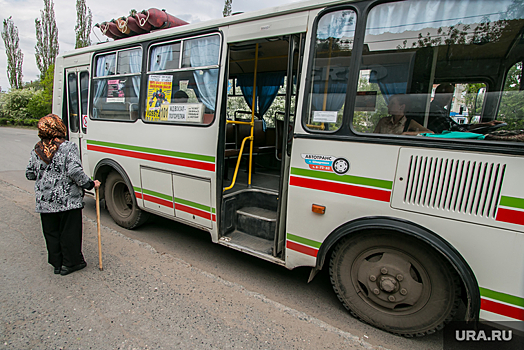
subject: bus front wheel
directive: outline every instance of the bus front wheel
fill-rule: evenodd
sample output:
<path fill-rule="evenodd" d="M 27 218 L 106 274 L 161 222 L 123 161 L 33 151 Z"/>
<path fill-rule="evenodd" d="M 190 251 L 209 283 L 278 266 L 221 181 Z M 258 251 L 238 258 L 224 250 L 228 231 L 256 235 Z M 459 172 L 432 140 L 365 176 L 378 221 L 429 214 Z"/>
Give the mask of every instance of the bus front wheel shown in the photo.
<path fill-rule="evenodd" d="M 105 195 L 107 207 L 110 214 L 114 221 L 119 225 L 127 229 L 132 229 L 137 227 L 144 223 L 147 219 L 147 213 L 138 208 L 135 197 L 120 174 L 113 170 L 108 176 L 105 182 Z"/>
<path fill-rule="evenodd" d="M 339 243 L 332 254 L 330 264 L 330 276 L 333 287 L 338 297 L 353 316 L 376 327 L 392 333 L 408 337 L 430 334 L 443 328 L 455 315 L 460 303 L 460 282 L 458 276 L 444 258 L 433 249 L 415 238 L 394 233 L 375 231 L 349 237 Z"/>

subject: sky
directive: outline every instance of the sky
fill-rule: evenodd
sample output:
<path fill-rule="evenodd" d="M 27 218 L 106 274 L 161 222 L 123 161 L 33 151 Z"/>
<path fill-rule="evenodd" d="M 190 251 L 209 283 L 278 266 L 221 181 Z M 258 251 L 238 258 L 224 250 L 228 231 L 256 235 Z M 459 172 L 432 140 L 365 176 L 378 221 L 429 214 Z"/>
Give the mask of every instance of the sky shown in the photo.
<path fill-rule="evenodd" d="M 93 24 L 99 23 L 123 16 L 128 15 L 131 9 L 142 10 L 152 8 L 164 9 L 169 13 L 190 23 L 195 23 L 220 18 L 224 7 L 224 0 L 114 0 L 86 0 L 87 6 L 91 9 L 93 17 Z M 1 13 L 0 18 L 3 27 L 3 21 L 11 16 L 19 32 L 20 47 L 24 56 L 23 63 L 23 81 L 27 82 L 37 80 L 40 74 L 36 64 L 35 55 L 36 38 L 35 29 L 35 19 L 41 16 L 40 12 L 44 7 L 44 0 L 0 0 Z M 53 0 L 59 40 L 59 52 L 63 53 L 74 49 L 75 42 L 76 8 L 76 0 Z M 299 1 L 301 0 L 233 0 L 232 7 L 232 12 L 248 12 Z M 6 91 L 10 88 L 7 76 L 7 61 L 4 42 L 0 39 L 0 87 L 2 91 Z M 98 28 L 93 28 L 91 35 L 92 44 L 106 40 Z"/>

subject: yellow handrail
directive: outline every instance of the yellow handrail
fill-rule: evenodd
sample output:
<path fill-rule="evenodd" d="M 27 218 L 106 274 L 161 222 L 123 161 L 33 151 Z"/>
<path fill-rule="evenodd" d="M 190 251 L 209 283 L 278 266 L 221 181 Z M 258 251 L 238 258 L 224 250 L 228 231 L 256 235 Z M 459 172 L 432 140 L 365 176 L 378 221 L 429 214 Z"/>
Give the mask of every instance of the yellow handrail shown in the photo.
<path fill-rule="evenodd" d="M 251 122 L 234 121 L 228 120 L 227 120 L 226 123 L 229 124 L 238 124 L 251 125 Z"/>
<path fill-rule="evenodd" d="M 234 187 L 236 180 L 237 174 L 238 172 L 241 159 L 241 158 L 246 140 L 251 139 L 251 138 L 252 137 L 248 136 L 244 138 L 241 145 L 240 151 L 235 169 L 235 171 L 233 177 L 232 182 L 230 186 L 223 189 L 224 192 Z"/>
<path fill-rule="evenodd" d="M 251 121 L 247 122 L 233 121 L 227 120 L 226 123 L 231 124 L 239 124 L 250 125 L 251 129 L 250 136 L 244 138 L 242 142 L 233 178 L 232 182 L 230 186 L 223 189 L 224 192 L 234 187 L 236 180 L 236 178 L 240 164 L 241 158 L 243 154 L 243 150 L 245 143 L 249 138 L 250 142 L 249 163 L 248 180 L 248 187 L 251 187 L 252 163 L 253 150 L 254 130 L 254 124 L 256 88 L 257 78 L 258 56 L 259 45 L 257 42 L 255 50 L 255 61 L 254 74 L 253 93 L 252 100 Z"/>

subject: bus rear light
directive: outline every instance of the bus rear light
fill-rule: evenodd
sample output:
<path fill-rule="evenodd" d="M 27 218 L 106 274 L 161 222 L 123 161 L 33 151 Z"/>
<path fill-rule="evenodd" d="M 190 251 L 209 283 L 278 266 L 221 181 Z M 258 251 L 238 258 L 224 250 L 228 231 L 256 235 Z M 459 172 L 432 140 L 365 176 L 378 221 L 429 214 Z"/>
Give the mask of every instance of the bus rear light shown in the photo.
<path fill-rule="evenodd" d="M 312 206 L 312 210 L 314 213 L 321 214 L 325 214 L 325 211 L 326 207 L 324 206 L 313 204 Z"/>

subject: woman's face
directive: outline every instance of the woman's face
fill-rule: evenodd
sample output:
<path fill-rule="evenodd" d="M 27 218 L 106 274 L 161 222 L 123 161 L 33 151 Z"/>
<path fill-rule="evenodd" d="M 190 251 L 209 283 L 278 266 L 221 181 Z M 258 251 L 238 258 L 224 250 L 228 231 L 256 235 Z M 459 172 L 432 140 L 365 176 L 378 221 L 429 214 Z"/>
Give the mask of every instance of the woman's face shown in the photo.
<path fill-rule="evenodd" d="M 405 105 L 401 105 L 398 100 L 398 98 L 392 98 L 390 101 L 389 105 L 388 103 L 388 113 L 391 115 L 403 115 L 404 113 L 404 111 Z"/>

